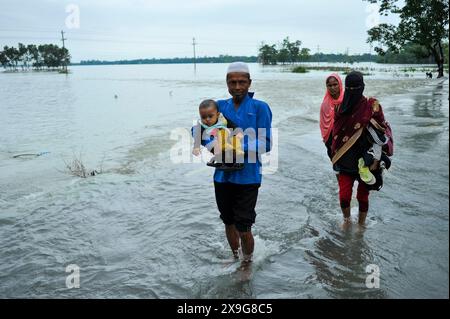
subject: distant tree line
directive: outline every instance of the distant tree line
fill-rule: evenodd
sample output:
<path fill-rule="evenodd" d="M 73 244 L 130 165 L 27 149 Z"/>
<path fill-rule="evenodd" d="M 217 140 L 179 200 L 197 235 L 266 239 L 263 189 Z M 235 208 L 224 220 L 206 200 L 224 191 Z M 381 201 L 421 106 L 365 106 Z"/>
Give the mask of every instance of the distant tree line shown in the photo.
<path fill-rule="evenodd" d="M 414 64 L 424 64 L 433 63 L 433 57 L 418 58 L 407 49 L 398 53 L 392 53 L 388 52 L 383 56 L 376 54 L 368 54 L 370 53 L 350 55 L 342 53 L 332 53 L 328 54 L 322 53 L 316 53 L 312 55 L 304 56 L 294 62 L 314 62 L 345 63 L 372 62 L 383 63 Z M 108 61 L 102 60 L 83 60 L 79 63 L 73 63 L 70 65 L 118 65 L 151 64 L 190 64 L 194 63 L 194 58 L 188 57 L 182 58 L 160 58 L 162 59 L 153 58 L 129 60 Z M 237 56 L 221 55 L 217 57 L 196 57 L 196 63 L 230 63 L 236 61 L 241 61 L 249 63 L 254 63 L 258 62 L 262 63 L 261 57 L 253 56 Z M 446 48 L 445 52 L 448 52 L 448 44 L 443 44 Z M 446 64 L 448 64 L 448 53 L 446 56 Z M 274 61 L 278 63 L 284 63 L 281 61 Z M 283 62 L 287 64 L 292 62 Z M 274 65 L 275 63 L 267 63 Z"/>
<path fill-rule="evenodd" d="M 0 64 L 6 69 L 17 71 L 20 68 L 24 70 L 32 68 L 36 70 L 49 69 L 56 69 L 63 68 L 70 63 L 70 56 L 69 51 L 65 48 L 57 47 L 59 46 L 53 44 L 33 45 L 35 44 L 26 45 L 19 43 L 17 48 L 13 47 L 4 46 L 2 51 L 0 51 Z"/>
<path fill-rule="evenodd" d="M 377 62 L 378 56 L 367 53 L 363 54 L 347 55 L 349 54 L 339 53 L 326 54 L 322 53 L 316 53 L 308 59 L 308 62 L 326 62 L 347 63 L 370 62 Z"/>
<path fill-rule="evenodd" d="M 278 45 L 274 44 L 269 45 L 269 44 L 262 43 L 259 49 L 258 62 L 264 65 L 275 65 L 279 63 L 285 64 L 287 63 L 292 64 L 298 62 L 305 62 L 309 60 L 310 56 L 310 49 L 306 48 L 301 48 L 302 41 L 298 40 L 291 42 L 288 36 Z"/>
<path fill-rule="evenodd" d="M 416 44 L 406 45 L 403 49 L 398 52 L 392 52 L 388 51 L 384 56 L 370 53 L 352 55 L 341 53 L 332 53 L 328 54 L 322 53 L 318 53 L 310 55 L 310 50 L 306 48 L 301 48 L 301 41 L 290 42 L 287 37 L 281 45 L 281 49 L 277 49 L 275 45 L 270 45 L 262 44 L 260 48 L 260 54 L 257 56 L 241 56 L 221 55 L 217 57 L 196 57 L 195 63 L 230 63 L 236 61 L 241 61 L 249 63 L 254 63 L 258 62 L 267 65 L 274 65 L 278 63 L 315 62 L 344 63 L 372 62 L 385 63 L 395 63 L 422 64 L 433 63 L 433 58 L 428 56 L 426 49 Z M 100 60 L 83 60 L 79 63 L 74 63 L 71 65 L 113 65 L 146 64 L 190 64 L 194 63 L 194 57 L 186 57 L 182 58 L 152 58 L 129 60 L 108 61 Z M 444 52 L 446 53 L 445 62 L 448 65 L 448 43 L 444 43 Z M 422 52 L 422 57 L 418 57 L 417 52 Z M 42 67 L 40 63 L 36 63 L 36 67 Z M 26 62 L 25 65 L 31 65 Z"/>
<path fill-rule="evenodd" d="M 278 46 L 275 44 L 270 45 L 266 44 L 262 44 L 259 49 L 258 62 L 264 65 L 275 65 L 279 63 L 284 64 L 288 63 L 291 64 L 298 62 L 319 62 L 342 63 L 375 62 L 379 63 L 417 64 L 433 64 L 435 59 L 428 49 L 423 45 L 412 43 L 407 43 L 400 49 L 396 51 L 388 50 L 382 54 L 368 54 L 370 53 L 350 55 L 345 53 L 333 53 L 329 54 L 321 53 L 310 55 L 310 49 L 306 48 L 301 48 L 301 41 L 290 42 L 288 37 L 281 42 Z M 445 64 L 448 64 L 448 55 L 449 49 L 448 42 L 443 44 L 445 59 Z"/>
<path fill-rule="evenodd" d="M 239 61 L 250 63 L 257 62 L 257 56 L 239 56 L 221 55 L 217 57 L 198 57 L 194 60 L 195 59 L 191 57 L 179 58 L 164 58 L 158 59 L 154 58 L 148 59 L 123 60 L 115 61 L 85 60 L 82 60 L 78 65 L 103 65 L 138 64 L 191 64 L 195 62 L 198 63 L 229 63 Z"/>
<path fill-rule="evenodd" d="M 413 43 L 408 43 L 396 52 L 389 49 L 381 55 L 377 55 L 377 63 L 386 63 L 409 64 L 435 64 L 435 59 L 434 57 L 425 46 Z M 444 64 L 448 64 L 448 54 L 449 50 L 448 43 L 444 43 L 443 46 L 444 60 Z"/>

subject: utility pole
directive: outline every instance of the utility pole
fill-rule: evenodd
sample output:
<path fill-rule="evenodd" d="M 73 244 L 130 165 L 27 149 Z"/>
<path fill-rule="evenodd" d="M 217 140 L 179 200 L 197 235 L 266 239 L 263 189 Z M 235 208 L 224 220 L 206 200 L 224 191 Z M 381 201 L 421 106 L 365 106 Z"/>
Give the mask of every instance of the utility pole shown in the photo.
<path fill-rule="evenodd" d="M 68 39 L 64 38 L 64 31 L 61 30 L 62 41 L 63 51 L 65 48 L 65 40 L 66 40 Z M 65 57 L 64 59 L 64 64 L 63 69 L 66 74 L 67 72 L 67 66 L 65 62 Z"/>
<path fill-rule="evenodd" d="M 194 70 L 196 70 L 196 46 L 197 44 L 195 38 L 194 36 L 192 44 L 193 45 L 194 61 Z"/>
<path fill-rule="evenodd" d="M 320 55 L 319 57 L 320 51 L 320 45 L 317 45 L 317 57 L 318 67 L 320 64 Z"/>
<path fill-rule="evenodd" d="M 345 59 L 345 63 L 349 63 L 349 47 L 347 47 L 345 53 L 346 58 Z"/>

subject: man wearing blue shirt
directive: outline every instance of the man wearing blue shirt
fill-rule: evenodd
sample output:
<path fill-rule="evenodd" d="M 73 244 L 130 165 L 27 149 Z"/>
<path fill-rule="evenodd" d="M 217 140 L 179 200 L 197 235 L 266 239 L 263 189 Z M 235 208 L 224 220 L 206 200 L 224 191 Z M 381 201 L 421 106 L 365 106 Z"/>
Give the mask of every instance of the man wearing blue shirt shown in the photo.
<path fill-rule="evenodd" d="M 262 168 L 260 155 L 271 150 L 271 129 L 272 113 L 267 103 L 252 98 L 254 93 L 248 93 L 252 82 L 248 66 L 241 62 L 236 62 L 229 65 L 226 80 L 231 99 L 218 101 L 219 111 L 229 120 L 235 123 L 237 127 L 243 131 L 244 135 L 243 145 L 244 157 L 244 169 L 236 171 L 225 171 L 216 169 L 214 176 L 215 193 L 217 205 L 220 212 L 220 216 L 225 225 L 225 230 L 227 239 L 235 257 L 238 258 L 238 250 L 241 242 L 243 255 L 245 264 L 251 262 L 254 248 L 254 240 L 251 229 L 255 221 L 256 214 L 255 209 L 258 193 L 262 178 Z"/>

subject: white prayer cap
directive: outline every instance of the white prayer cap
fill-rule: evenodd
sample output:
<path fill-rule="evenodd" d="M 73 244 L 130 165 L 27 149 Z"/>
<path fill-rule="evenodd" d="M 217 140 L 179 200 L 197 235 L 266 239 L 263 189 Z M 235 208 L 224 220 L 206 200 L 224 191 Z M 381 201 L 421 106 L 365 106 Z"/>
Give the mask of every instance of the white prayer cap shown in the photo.
<path fill-rule="evenodd" d="M 245 73 L 250 74 L 249 68 L 247 64 L 243 62 L 234 62 L 230 64 L 227 71 L 227 74 L 236 72 L 241 73 Z"/>

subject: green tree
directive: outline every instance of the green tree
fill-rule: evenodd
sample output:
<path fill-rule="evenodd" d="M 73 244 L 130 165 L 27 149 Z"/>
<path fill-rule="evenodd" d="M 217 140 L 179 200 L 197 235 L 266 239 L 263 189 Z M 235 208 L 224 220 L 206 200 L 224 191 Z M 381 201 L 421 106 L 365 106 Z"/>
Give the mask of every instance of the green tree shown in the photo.
<path fill-rule="evenodd" d="M 384 47 L 391 51 L 396 53 L 400 51 L 402 47 L 409 43 L 417 44 L 423 46 L 434 59 L 438 67 L 438 77 L 442 77 L 444 69 L 444 55 L 442 41 L 448 38 L 449 26 L 449 5 L 447 0 L 405 0 L 404 6 L 400 8 L 397 5 L 398 0 L 364 0 L 373 3 L 380 3 L 380 8 L 379 13 L 383 15 L 394 14 L 398 14 L 400 18 L 398 26 L 384 23 L 372 28 L 368 32 L 368 42 L 372 43 L 376 43 L 380 46 L 375 47 L 375 51 L 381 55 L 385 54 Z"/>
<path fill-rule="evenodd" d="M 36 48 L 38 48 L 39 58 L 40 56 L 41 68 L 42 66 L 46 66 L 48 67 L 49 58 L 48 57 L 48 51 L 47 46 L 49 45 L 40 45 Z"/>
<path fill-rule="evenodd" d="M 64 67 L 62 68 L 66 70 L 67 65 L 70 63 L 70 56 L 69 52 L 67 48 L 57 48 L 56 51 L 57 58 L 59 62 L 59 66 Z"/>
<path fill-rule="evenodd" d="M 278 52 L 274 45 L 269 45 L 262 43 L 260 48 L 259 49 L 259 54 L 258 58 L 261 64 L 266 65 L 276 65 L 277 63 L 277 58 Z"/>
<path fill-rule="evenodd" d="M 443 44 L 444 56 L 444 64 L 446 64 L 448 68 L 449 60 L 449 43 L 447 42 Z"/>
<path fill-rule="evenodd" d="M 285 63 L 291 63 L 291 64 L 300 60 L 300 49 L 302 42 L 298 40 L 291 43 L 289 37 L 286 37 L 282 42 L 280 46 L 279 55 L 278 53 L 279 56 L 278 60 L 284 64 Z"/>
<path fill-rule="evenodd" d="M 0 52 L 0 64 L 5 68 L 16 70 L 20 61 L 22 69 L 23 70 L 32 66 L 36 69 L 40 69 L 44 66 L 48 68 L 55 69 L 60 67 L 65 68 L 70 62 L 71 57 L 69 51 L 65 48 L 61 48 L 53 44 L 46 44 L 37 46 L 35 45 L 25 45 L 19 42 L 18 49 L 12 47 L 4 46 L 3 51 Z"/>
<path fill-rule="evenodd" d="M 8 66 L 13 69 L 17 71 L 17 67 L 19 59 L 19 52 L 16 48 L 12 47 L 5 46 L 4 49 L 4 53 L 5 55 L 8 60 Z"/>
<path fill-rule="evenodd" d="M 289 52 L 289 61 L 292 63 L 300 61 L 300 57 L 301 47 L 302 42 L 299 40 L 292 42 L 289 41 L 289 37 L 288 37 L 284 40 L 285 44 L 284 44 Z"/>
<path fill-rule="evenodd" d="M 406 63 L 410 64 L 419 63 L 433 63 L 433 58 L 429 55 L 428 50 L 424 47 L 420 45 L 412 43 L 408 43 L 403 46 L 398 52 L 392 52 L 389 50 L 386 51 L 384 55 L 377 56 L 377 62 L 382 63 L 397 63 L 402 64 Z"/>
<path fill-rule="evenodd" d="M 36 45 L 27 45 L 27 53 L 26 55 L 27 67 L 30 67 L 30 65 L 36 68 L 37 68 L 38 65 L 37 64 L 39 60 L 39 53 Z"/>
<path fill-rule="evenodd" d="M 278 52 L 277 57 L 277 61 L 283 64 L 284 64 L 290 61 L 290 53 L 288 49 L 286 48 L 281 48 Z"/>
<path fill-rule="evenodd" d="M 258 58 L 259 62 L 265 65 L 271 64 L 274 65 L 278 62 L 283 64 L 290 63 L 292 64 L 296 62 L 302 61 L 306 61 L 309 57 L 309 49 L 305 48 L 301 48 L 302 41 L 298 40 L 291 42 L 288 36 L 282 42 L 278 44 L 278 50 L 275 44 L 271 45 L 266 44 L 262 43 L 259 49 L 259 53 Z"/>
<path fill-rule="evenodd" d="M 310 49 L 308 48 L 302 48 L 300 52 L 300 58 L 299 60 L 303 62 L 305 62 L 309 60 L 310 58 Z"/>
<path fill-rule="evenodd" d="M 0 54 L 0 63 L 5 69 L 9 64 L 9 60 L 4 51 L 1 51 Z"/>
<path fill-rule="evenodd" d="M 38 50 L 42 58 L 44 66 L 48 68 L 53 68 L 51 69 L 57 68 L 62 65 L 62 62 L 60 61 L 61 57 L 59 53 L 59 49 L 56 45 L 50 44 L 45 44 L 43 45 L 39 45 Z"/>
<path fill-rule="evenodd" d="M 18 46 L 18 51 L 17 49 L 18 55 L 17 59 L 21 62 L 21 65 L 22 71 L 26 65 L 26 59 L 27 49 L 25 45 L 21 43 L 19 43 Z"/>

